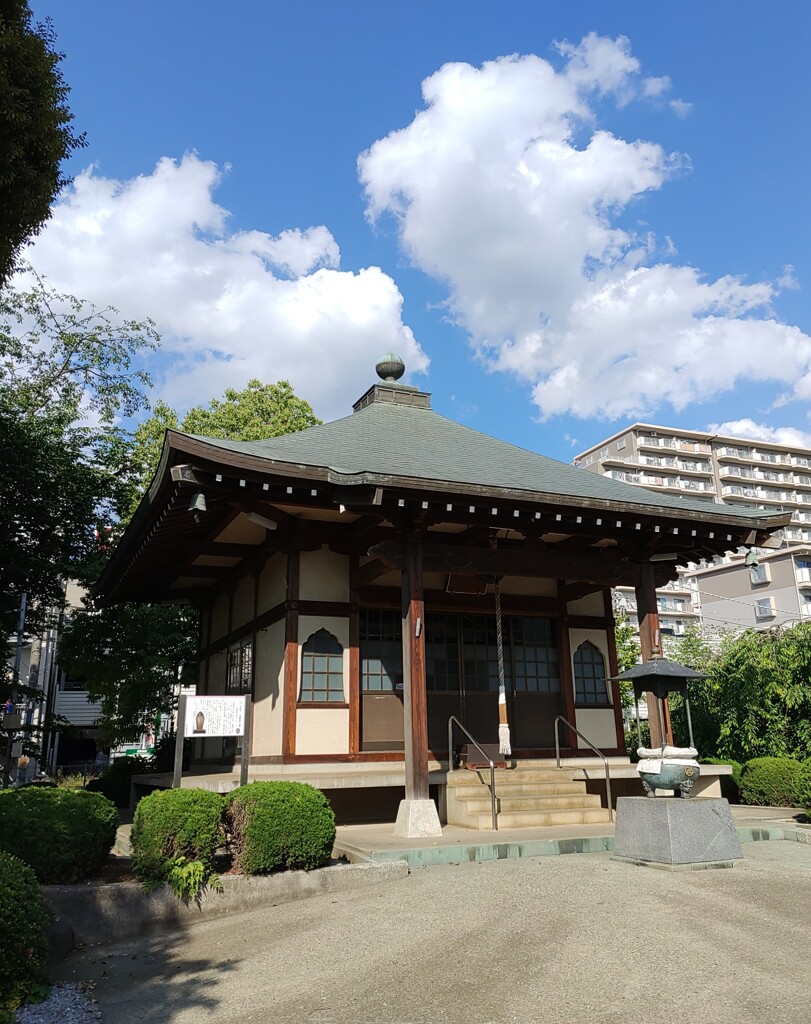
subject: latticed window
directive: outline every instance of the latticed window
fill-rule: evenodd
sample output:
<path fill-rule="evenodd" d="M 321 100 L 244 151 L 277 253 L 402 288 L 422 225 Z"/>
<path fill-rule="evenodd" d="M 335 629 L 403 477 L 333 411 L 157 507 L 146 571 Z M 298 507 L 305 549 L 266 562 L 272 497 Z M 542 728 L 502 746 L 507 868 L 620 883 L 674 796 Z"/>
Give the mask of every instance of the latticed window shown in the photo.
<path fill-rule="evenodd" d="M 360 615 L 360 639 L 361 687 L 362 691 L 380 693 L 393 692 L 402 687 L 403 677 L 402 654 L 402 621 L 399 613 L 383 609 L 362 609 Z"/>
<path fill-rule="evenodd" d="M 302 650 L 300 702 L 337 703 L 345 703 L 343 679 L 343 648 L 337 639 L 323 627 L 310 636 L 303 646 Z"/>
<path fill-rule="evenodd" d="M 606 679 L 605 662 L 603 656 L 597 647 L 589 641 L 584 641 L 576 650 L 573 656 L 575 688 L 575 699 L 577 704 L 602 705 L 609 705 L 609 700 Z"/>
<path fill-rule="evenodd" d="M 558 693 L 560 689 L 560 669 L 559 654 L 552 622 L 548 619 L 527 617 L 519 617 L 508 620 L 510 626 L 516 691 L 531 693 Z"/>
<path fill-rule="evenodd" d="M 252 677 L 253 645 L 252 638 L 246 640 L 239 644 L 229 648 L 227 658 L 227 668 L 226 689 L 229 694 L 242 694 L 250 692 L 252 687 Z"/>

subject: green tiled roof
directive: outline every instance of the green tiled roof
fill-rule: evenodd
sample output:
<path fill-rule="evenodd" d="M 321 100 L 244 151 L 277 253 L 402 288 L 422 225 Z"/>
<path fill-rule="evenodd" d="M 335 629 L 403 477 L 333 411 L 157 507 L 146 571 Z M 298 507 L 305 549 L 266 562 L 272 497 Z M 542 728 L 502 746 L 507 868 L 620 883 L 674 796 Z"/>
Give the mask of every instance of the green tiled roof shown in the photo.
<path fill-rule="evenodd" d="M 767 520 L 786 514 L 749 507 L 722 505 L 661 493 L 589 472 L 488 436 L 448 419 L 427 408 L 375 401 L 349 416 L 296 433 L 261 441 L 233 441 L 200 437 L 194 438 L 222 450 L 298 467 L 319 467 L 341 476 L 400 477 L 426 484 L 472 485 L 491 490 L 527 491 L 527 498 L 539 500 L 542 495 L 574 498 L 576 504 L 619 502 L 653 513 L 669 510 L 686 515 L 692 512 L 733 521 Z"/>

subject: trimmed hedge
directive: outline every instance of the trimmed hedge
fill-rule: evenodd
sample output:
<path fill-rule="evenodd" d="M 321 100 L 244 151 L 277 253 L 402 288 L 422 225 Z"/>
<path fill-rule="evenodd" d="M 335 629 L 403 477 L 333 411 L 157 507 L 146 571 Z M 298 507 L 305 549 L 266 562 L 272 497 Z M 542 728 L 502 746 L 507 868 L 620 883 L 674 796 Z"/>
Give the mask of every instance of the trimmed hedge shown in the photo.
<path fill-rule="evenodd" d="M 77 790 L 24 787 L 0 792 L 0 849 L 17 857 L 30 865 L 40 883 L 66 884 L 84 880 L 101 867 L 114 844 L 118 822 L 117 807 L 100 794 Z"/>
<path fill-rule="evenodd" d="M 760 757 L 746 762 L 742 769 L 740 786 L 742 799 L 746 804 L 773 806 L 794 806 L 798 800 L 801 776 L 803 769 L 801 762 L 789 757 Z"/>
<path fill-rule="evenodd" d="M 135 756 L 127 756 L 116 760 L 97 778 L 90 780 L 86 787 L 88 791 L 100 793 L 121 808 L 129 808 L 130 800 L 131 780 L 134 775 L 145 774 L 153 772 L 154 768 L 151 760 Z"/>
<path fill-rule="evenodd" d="M 219 794 L 206 789 L 180 789 L 156 790 L 140 800 L 135 811 L 131 833 L 132 865 L 134 874 L 149 889 L 167 881 L 174 885 L 175 869 L 191 863 L 200 864 L 202 885 L 209 884 L 216 878 L 213 871 L 214 854 L 222 836 L 222 817 L 225 799 Z M 184 887 L 184 895 L 190 894 Z"/>
<path fill-rule="evenodd" d="M 805 810 L 806 814 L 811 818 L 811 757 L 802 763 L 797 789 L 797 805 Z"/>
<path fill-rule="evenodd" d="M 730 804 L 737 804 L 741 803 L 740 785 L 742 769 L 742 764 L 732 759 L 708 757 L 700 757 L 700 764 L 717 765 L 730 765 L 733 770 L 731 776 L 718 776 L 722 795 Z"/>
<path fill-rule="evenodd" d="M 228 797 L 226 803 L 226 819 L 231 837 L 235 868 L 249 875 L 268 873 L 281 868 L 315 869 L 329 861 L 335 838 L 335 816 L 324 794 L 308 784 L 282 781 L 259 781 L 236 789 Z"/>
<path fill-rule="evenodd" d="M 16 1009 L 31 993 L 33 989 L 44 982 L 43 967 L 47 953 L 47 942 L 45 933 L 47 914 L 43 897 L 34 872 L 29 866 L 11 854 L 0 851 L 0 1013 Z"/>

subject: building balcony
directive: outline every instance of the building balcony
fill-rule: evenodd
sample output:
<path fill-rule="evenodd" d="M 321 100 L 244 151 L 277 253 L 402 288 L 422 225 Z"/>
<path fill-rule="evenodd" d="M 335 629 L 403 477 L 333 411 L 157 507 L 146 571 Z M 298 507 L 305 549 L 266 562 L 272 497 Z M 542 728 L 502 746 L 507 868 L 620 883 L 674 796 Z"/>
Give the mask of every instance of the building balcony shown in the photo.
<path fill-rule="evenodd" d="M 762 451 L 755 449 L 752 453 L 752 458 L 756 461 L 763 463 L 791 466 L 792 464 L 790 455 L 786 453 L 780 452 Z"/>
<path fill-rule="evenodd" d="M 751 450 L 747 448 L 735 446 L 721 446 L 716 451 L 716 457 L 720 460 L 731 460 L 743 462 L 753 462 Z"/>
<path fill-rule="evenodd" d="M 87 691 L 81 690 L 60 690 L 56 692 L 55 707 L 55 713 L 67 719 L 70 724 L 76 726 L 94 726 L 101 714 L 101 704 L 89 700 Z"/>

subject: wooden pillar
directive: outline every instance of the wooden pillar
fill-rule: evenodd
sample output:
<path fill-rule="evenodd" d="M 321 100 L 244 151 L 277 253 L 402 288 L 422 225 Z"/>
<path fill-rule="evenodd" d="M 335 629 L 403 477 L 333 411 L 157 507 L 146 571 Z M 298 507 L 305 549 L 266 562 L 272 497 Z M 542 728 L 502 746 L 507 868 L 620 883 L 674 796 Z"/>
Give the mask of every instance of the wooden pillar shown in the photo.
<path fill-rule="evenodd" d="M 360 751 L 360 662 L 359 639 L 360 626 L 359 617 L 359 598 L 357 590 L 350 589 L 349 595 L 350 603 L 349 626 L 349 753 L 356 753 Z M 358 566 L 358 556 L 352 555 L 350 561 L 350 579 L 354 579 Z"/>
<path fill-rule="evenodd" d="M 300 551 L 291 549 L 288 553 L 287 564 L 287 597 L 285 619 L 284 688 L 283 736 L 282 751 L 283 757 L 292 757 L 296 751 L 296 711 L 298 691 L 298 612 L 300 569 Z"/>
<path fill-rule="evenodd" d="M 652 657 L 661 656 L 662 648 L 655 580 L 653 566 L 649 563 L 645 563 L 640 566 L 640 581 L 635 590 L 639 627 L 641 653 L 643 663 L 650 661 Z M 663 736 L 660 721 L 660 709 L 665 718 L 664 708 L 660 707 L 660 701 L 651 691 L 646 696 L 648 711 L 648 717 L 652 748 L 660 747 L 666 742 L 672 742 L 672 737 Z M 669 721 L 669 713 L 664 721 Z"/>
<path fill-rule="evenodd" d="M 575 696 L 571 646 L 569 631 L 568 603 L 565 596 L 566 581 L 558 579 L 557 584 L 558 608 L 558 627 L 561 681 L 563 700 L 562 714 L 576 728 Z M 579 747 L 577 734 L 569 729 L 561 728 L 561 735 L 567 739 L 562 745 L 572 751 L 576 751 Z"/>
<path fill-rule="evenodd" d="M 429 800 L 428 769 L 427 712 L 425 663 L 424 607 L 422 571 L 422 544 L 418 539 L 410 538 L 406 545 L 405 565 L 401 575 L 402 597 L 402 628 L 404 684 L 405 782 L 405 800 Z"/>
<path fill-rule="evenodd" d="M 616 641 L 614 612 L 611 591 L 608 587 L 603 592 L 604 612 L 607 623 L 606 630 L 609 655 L 609 674 L 612 679 L 619 674 Z M 611 683 L 611 696 L 614 712 L 618 749 L 624 749 L 625 739 L 621 692 L 619 682 L 615 680 Z"/>

